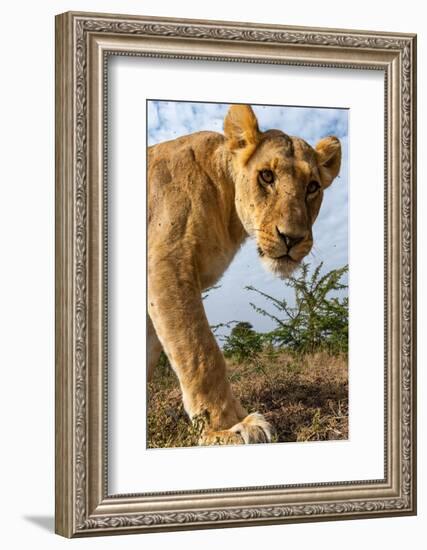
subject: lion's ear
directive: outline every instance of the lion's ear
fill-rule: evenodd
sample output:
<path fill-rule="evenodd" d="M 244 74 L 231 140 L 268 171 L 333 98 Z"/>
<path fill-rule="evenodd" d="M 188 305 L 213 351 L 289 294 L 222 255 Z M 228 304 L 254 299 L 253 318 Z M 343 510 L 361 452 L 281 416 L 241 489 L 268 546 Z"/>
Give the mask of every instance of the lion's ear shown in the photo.
<path fill-rule="evenodd" d="M 229 149 L 233 152 L 240 152 L 243 162 L 247 162 L 257 145 L 260 135 L 257 119 L 252 109 L 249 105 L 232 105 L 229 109 L 224 122 L 224 131 Z"/>
<path fill-rule="evenodd" d="M 322 139 L 318 142 L 315 148 L 317 155 L 318 165 L 323 186 L 325 189 L 329 186 L 338 174 L 341 166 L 341 144 L 337 137 L 330 136 Z"/>

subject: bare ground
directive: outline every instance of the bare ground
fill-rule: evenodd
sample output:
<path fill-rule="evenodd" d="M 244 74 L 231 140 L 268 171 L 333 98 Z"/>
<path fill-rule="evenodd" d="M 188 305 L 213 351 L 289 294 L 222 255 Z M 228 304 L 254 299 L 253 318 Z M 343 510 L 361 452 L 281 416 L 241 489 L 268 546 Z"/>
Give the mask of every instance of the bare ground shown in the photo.
<path fill-rule="evenodd" d="M 275 352 L 261 354 L 257 359 L 242 363 L 227 361 L 229 377 L 235 394 L 249 412 L 260 411 L 275 428 L 274 442 L 340 440 L 348 438 L 348 378 L 347 355 L 332 356 L 325 353 L 318 353 L 299 357 L 285 352 Z M 180 389 L 175 375 L 168 365 L 159 365 L 148 389 L 148 448 L 193 446 L 197 444 L 197 436 L 182 406 Z"/>

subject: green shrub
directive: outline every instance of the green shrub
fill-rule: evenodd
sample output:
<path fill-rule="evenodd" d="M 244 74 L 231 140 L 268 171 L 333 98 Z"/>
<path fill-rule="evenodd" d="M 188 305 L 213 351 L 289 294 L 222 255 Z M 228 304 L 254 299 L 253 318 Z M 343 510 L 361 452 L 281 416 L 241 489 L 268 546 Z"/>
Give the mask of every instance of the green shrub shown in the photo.
<path fill-rule="evenodd" d="M 348 270 L 348 266 L 333 270 L 321 276 L 322 263 L 320 263 L 310 276 L 309 271 L 309 264 L 302 264 L 301 269 L 298 273 L 284 280 L 284 284 L 294 290 L 295 305 L 291 306 L 285 299 L 278 299 L 251 286 L 246 287 L 248 291 L 253 291 L 264 297 L 279 312 L 275 314 L 251 303 L 251 306 L 259 313 L 272 319 L 276 323 L 276 328 L 264 336 L 265 340 L 280 348 L 285 348 L 300 353 L 311 353 L 322 350 L 333 354 L 348 351 L 348 297 L 329 296 L 331 292 L 349 288 L 342 281 L 343 276 Z"/>
<path fill-rule="evenodd" d="M 249 322 L 238 322 L 231 331 L 230 335 L 224 337 L 225 343 L 223 347 L 224 355 L 228 358 L 233 358 L 240 362 L 246 359 L 252 359 L 263 350 L 263 335 L 255 331 Z"/>

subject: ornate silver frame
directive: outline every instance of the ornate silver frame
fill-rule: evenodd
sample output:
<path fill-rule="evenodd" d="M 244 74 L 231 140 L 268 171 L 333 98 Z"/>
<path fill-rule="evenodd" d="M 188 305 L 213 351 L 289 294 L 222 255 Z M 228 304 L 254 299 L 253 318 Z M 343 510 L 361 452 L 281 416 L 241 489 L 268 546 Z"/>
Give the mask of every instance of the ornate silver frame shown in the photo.
<path fill-rule="evenodd" d="M 56 532 L 67 537 L 324 520 L 416 514 L 416 323 L 416 216 L 415 175 L 416 35 L 339 30 L 84 13 L 67 13 L 56 16 L 56 511 Z M 136 55 L 218 61 L 287 64 L 306 66 L 361 68 L 385 71 L 386 256 L 386 415 L 385 476 L 382 480 L 226 490 L 124 495 L 108 495 L 106 479 L 106 385 L 105 298 L 104 272 L 106 259 L 105 243 L 106 63 L 107 55 Z"/>

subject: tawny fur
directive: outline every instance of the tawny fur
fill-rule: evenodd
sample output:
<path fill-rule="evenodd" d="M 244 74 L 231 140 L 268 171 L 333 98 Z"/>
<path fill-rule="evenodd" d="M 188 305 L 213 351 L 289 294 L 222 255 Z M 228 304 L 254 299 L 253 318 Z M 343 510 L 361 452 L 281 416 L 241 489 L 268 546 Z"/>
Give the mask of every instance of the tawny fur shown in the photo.
<path fill-rule="evenodd" d="M 207 320 L 201 298 L 201 292 L 218 281 L 247 237 L 255 237 L 261 261 L 278 276 L 287 277 L 310 251 L 313 243 L 312 226 L 320 209 L 324 189 L 328 187 L 339 172 L 341 160 L 341 145 L 336 137 L 323 138 L 314 149 L 301 139 L 289 136 L 278 130 L 260 132 L 255 114 L 247 105 L 231 105 L 224 123 L 224 135 L 213 132 L 199 132 L 150 147 L 148 153 L 148 332 L 149 377 L 157 361 L 162 347 L 178 377 L 182 391 L 184 407 L 190 418 L 206 418 L 200 444 L 269 442 L 271 438 L 271 428 L 263 416 L 257 413 L 249 415 L 233 395 L 227 378 L 225 361 Z M 271 170 L 275 181 L 268 185 L 259 177 L 263 170 Z M 308 185 L 314 181 L 320 186 L 316 192 L 308 194 Z M 283 234 L 299 240 L 291 247 Z"/>

